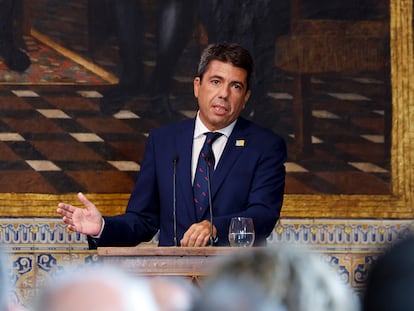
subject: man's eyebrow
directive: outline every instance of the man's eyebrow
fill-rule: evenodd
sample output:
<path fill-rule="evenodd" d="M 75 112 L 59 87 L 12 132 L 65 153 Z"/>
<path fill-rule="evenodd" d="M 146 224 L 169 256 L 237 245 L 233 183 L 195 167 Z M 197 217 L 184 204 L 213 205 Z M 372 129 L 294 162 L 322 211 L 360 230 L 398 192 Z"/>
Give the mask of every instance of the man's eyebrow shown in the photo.
<path fill-rule="evenodd" d="M 219 75 L 216 74 L 209 77 L 211 79 L 218 79 L 223 80 L 223 77 Z"/>
<path fill-rule="evenodd" d="M 229 83 L 234 84 L 239 84 L 243 86 L 244 88 L 246 84 L 242 81 L 237 80 L 233 80 Z M 213 75 L 208 77 L 210 79 L 216 79 L 223 80 L 225 79 L 221 76 L 216 74 Z"/>

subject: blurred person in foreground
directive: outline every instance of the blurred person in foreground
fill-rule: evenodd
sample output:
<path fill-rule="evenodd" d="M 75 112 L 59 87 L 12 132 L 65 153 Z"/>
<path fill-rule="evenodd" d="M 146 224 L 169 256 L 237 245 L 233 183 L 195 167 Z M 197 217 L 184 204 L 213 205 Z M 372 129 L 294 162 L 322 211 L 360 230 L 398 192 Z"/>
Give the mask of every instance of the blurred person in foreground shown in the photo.
<path fill-rule="evenodd" d="M 13 283 L 10 275 L 8 269 L 10 265 L 8 261 L 9 258 L 2 248 L 0 246 L 0 311 L 24 311 L 27 309 L 17 301 L 18 299 L 13 291 Z"/>
<path fill-rule="evenodd" d="M 133 246 L 151 239 L 159 230 L 159 245 L 194 247 L 211 245 L 228 246 L 228 230 L 231 218 L 237 216 L 253 218 L 255 229 L 255 245 L 265 245 L 267 237 L 272 231 L 280 215 L 283 200 L 285 181 L 286 144 L 280 136 L 239 116 L 250 97 L 250 88 L 254 65 L 252 55 L 238 44 L 220 43 L 210 45 L 203 51 L 198 68 L 198 73 L 193 82 L 193 91 L 198 103 L 197 117 L 154 130 L 149 134 L 138 178 L 124 214 L 110 217 L 103 217 L 95 205 L 80 192 L 77 197 L 86 208 L 80 208 L 64 203 L 59 203 L 57 211 L 70 230 L 88 235 L 91 247 L 102 246 Z M 213 135 L 215 140 L 206 138 Z"/>
<path fill-rule="evenodd" d="M 95 267 L 87 266 L 72 270 L 68 268 L 64 273 L 53 278 L 40 291 L 40 295 L 34 305 L 34 311 L 68 311 L 72 310 L 81 311 L 136 311 L 140 310 L 153 311 L 160 311 L 148 280 L 141 278 L 135 278 L 127 274 L 122 271 L 111 267 L 97 266 Z"/>
<path fill-rule="evenodd" d="M 393 246 L 386 250 L 373 265 L 369 272 L 365 292 L 363 296 L 363 311 L 391 311 L 414 310 L 414 237 L 412 235 L 398 242 Z"/>
<path fill-rule="evenodd" d="M 7 276 L 6 261 L 4 254 L 2 249 L 0 249 L 0 282 L 1 286 L 0 291 L 0 311 L 4 311 L 8 310 L 8 299 L 9 292 L 8 294 L 9 286 L 9 281 Z"/>
<path fill-rule="evenodd" d="M 158 276 L 149 278 L 150 285 L 160 311 L 188 311 L 192 310 L 193 304 L 200 294 L 199 288 L 184 277 L 174 276 Z"/>
<path fill-rule="evenodd" d="M 224 311 L 243 310 L 241 311 L 258 310 L 314 311 L 359 311 L 359 303 L 358 299 L 349 286 L 341 282 L 338 274 L 333 269 L 314 254 L 304 249 L 284 245 L 282 246 L 270 246 L 265 248 L 241 250 L 240 252 L 235 252 L 232 256 L 217 263 L 202 289 L 201 297 L 194 305 L 194 311 L 220 310 Z M 254 300 L 258 303 L 253 305 L 247 301 L 253 295 L 263 298 Z M 239 296 L 240 300 L 233 298 Z"/>
<path fill-rule="evenodd" d="M 191 309 L 194 298 L 198 296 L 198 291 L 187 280 L 169 277 L 152 277 L 134 276 L 117 267 L 97 264 L 93 266 L 82 266 L 73 270 L 69 267 L 65 272 L 49 280 L 45 287 L 41 289 L 40 295 L 34 306 L 34 311 L 67 311 L 71 310 L 82 311 L 136 311 L 140 310 L 151 311 L 187 311 Z"/>

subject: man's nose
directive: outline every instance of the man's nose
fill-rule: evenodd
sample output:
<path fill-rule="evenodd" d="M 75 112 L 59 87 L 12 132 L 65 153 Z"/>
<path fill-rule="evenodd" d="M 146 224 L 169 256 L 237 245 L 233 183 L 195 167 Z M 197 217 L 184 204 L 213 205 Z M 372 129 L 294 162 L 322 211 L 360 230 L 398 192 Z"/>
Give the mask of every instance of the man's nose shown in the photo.
<path fill-rule="evenodd" d="M 223 84 L 220 89 L 219 93 L 219 97 L 222 98 L 227 98 L 229 94 L 230 90 L 230 86 L 228 85 Z"/>

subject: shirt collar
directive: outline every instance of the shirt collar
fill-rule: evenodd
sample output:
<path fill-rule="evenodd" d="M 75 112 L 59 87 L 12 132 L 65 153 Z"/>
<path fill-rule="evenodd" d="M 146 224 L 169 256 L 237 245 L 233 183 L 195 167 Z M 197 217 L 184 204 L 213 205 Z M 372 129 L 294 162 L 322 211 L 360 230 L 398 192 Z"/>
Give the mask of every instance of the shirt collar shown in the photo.
<path fill-rule="evenodd" d="M 199 112 L 197 112 L 196 121 L 195 120 L 194 138 L 198 138 L 199 137 L 205 133 L 210 131 L 202 122 L 199 117 Z M 227 138 L 229 137 L 237 121 L 237 119 L 234 121 L 226 127 L 218 130 L 216 132 L 222 133 Z"/>

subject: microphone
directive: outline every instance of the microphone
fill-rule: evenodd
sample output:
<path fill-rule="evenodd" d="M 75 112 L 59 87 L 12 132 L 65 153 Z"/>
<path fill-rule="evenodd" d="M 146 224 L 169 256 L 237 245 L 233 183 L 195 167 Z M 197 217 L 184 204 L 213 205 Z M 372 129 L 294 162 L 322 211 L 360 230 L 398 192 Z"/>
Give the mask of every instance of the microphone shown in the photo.
<path fill-rule="evenodd" d="M 173 221 L 174 241 L 174 246 L 176 246 L 178 245 L 177 240 L 177 225 L 176 206 L 176 179 L 177 164 L 179 159 L 178 155 L 175 155 L 173 158 Z"/>
<path fill-rule="evenodd" d="M 211 149 L 204 157 L 204 158 L 207 163 L 206 168 L 207 166 L 207 180 L 208 196 L 208 200 L 210 216 L 210 246 L 213 246 L 214 242 L 213 235 L 213 209 L 212 204 L 211 185 L 210 178 L 211 176 L 210 171 L 210 167 L 207 162 L 214 162 L 214 155 Z M 214 171 L 214 166 L 213 169 Z"/>

